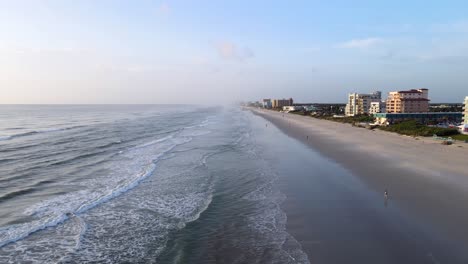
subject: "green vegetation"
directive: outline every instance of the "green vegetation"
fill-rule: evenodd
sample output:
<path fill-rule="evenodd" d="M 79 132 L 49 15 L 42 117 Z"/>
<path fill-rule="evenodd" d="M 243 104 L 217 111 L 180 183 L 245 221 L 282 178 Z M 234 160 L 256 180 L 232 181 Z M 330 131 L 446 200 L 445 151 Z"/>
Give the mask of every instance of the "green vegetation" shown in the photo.
<path fill-rule="evenodd" d="M 317 116 L 317 118 L 322 119 L 333 121 L 337 122 L 354 124 L 355 123 L 374 122 L 374 117 L 372 116 L 365 115 L 361 115 L 359 116 L 349 116 L 343 117 L 323 116 Z"/>
<path fill-rule="evenodd" d="M 413 120 L 409 120 L 411 121 L 406 121 L 396 124 L 390 126 L 378 127 L 382 130 L 399 133 L 400 134 L 412 136 L 432 136 L 435 134 L 441 137 L 446 137 L 450 136 L 453 138 L 460 133 L 458 131 L 456 128 L 445 128 L 429 127 L 425 125 L 419 123 Z"/>
<path fill-rule="evenodd" d="M 468 141 L 468 135 L 460 134 L 451 136 L 453 139 L 463 141 Z"/>
<path fill-rule="evenodd" d="M 289 112 L 289 114 L 303 115 L 304 116 L 308 115 L 308 112 L 306 111 L 292 111 L 294 112 Z"/>
<path fill-rule="evenodd" d="M 464 141 L 468 142 L 468 135 L 464 135 L 459 132 L 457 128 L 446 128 L 430 127 L 426 125 L 421 124 L 414 120 L 405 121 L 388 126 L 378 126 L 379 129 L 400 134 L 412 136 L 418 136 L 429 137 L 434 135 L 434 134 L 440 137 L 450 137 L 455 140 Z M 339 117 L 335 117 L 328 115 L 323 115 L 321 116 L 312 116 L 319 119 L 320 119 L 344 123 L 354 124 L 359 123 L 370 123 L 374 122 L 374 117 L 366 115 L 353 116 Z M 310 113 L 304 112 L 290 112 L 293 114 L 303 115 L 307 115 Z M 372 130 L 375 127 L 371 127 Z"/>

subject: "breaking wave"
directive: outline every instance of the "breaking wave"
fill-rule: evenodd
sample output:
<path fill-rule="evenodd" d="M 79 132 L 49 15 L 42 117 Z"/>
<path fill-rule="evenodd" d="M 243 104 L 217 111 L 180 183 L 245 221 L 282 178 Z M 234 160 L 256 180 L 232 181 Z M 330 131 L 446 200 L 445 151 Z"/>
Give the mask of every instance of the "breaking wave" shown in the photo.
<path fill-rule="evenodd" d="M 156 167 L 157 162 L 167 153 L 171 151 L 176 146 L 190 142 L 193 136 L 199 135 L 199 132 L 189 133 L 183 133 L 177 132 L 168 136 L 145 143 L 125 151 L 119 155 L 119 160 L 114 163 L 111 173 L 104 177 L 96 179 L 89 179 L 81 184 L 82 190 L 77 191 L 58 196 L 54 198 L 43 201 L 26 209 L 24 213 L 33 219 L 31 222 L 7 226 L 0 228 L 0 248 L 10 243 L 23 239 L 31 234 L 49 227 L 55 226 L 67 220 L 72 216 L 82 213 L 126 192 L 135 187 L 142 181 L 152 174 Z M 1 197 L 4 199 L 8 199 L 9 197 Z"/>

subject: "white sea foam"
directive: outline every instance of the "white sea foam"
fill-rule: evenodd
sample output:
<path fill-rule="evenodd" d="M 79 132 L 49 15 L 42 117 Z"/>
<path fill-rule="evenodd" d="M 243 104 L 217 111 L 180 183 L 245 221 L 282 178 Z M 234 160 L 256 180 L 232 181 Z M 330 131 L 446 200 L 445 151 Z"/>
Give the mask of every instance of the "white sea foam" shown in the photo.
<path fill-rule="evenodd" d="M 154 177 L 139 187 L 138 192 L 124 194 L 123 199 L 113 199 L 108 203 L 84 214 L 85 220 L 93 226 L 93 237 L 103 237 L 111 235 L 111 238 L 98 240 L 85 237 L 81 251 L 76 254 L 80 261 L 86 262 L 90 260 L 109 263 L 131 261 L 137 262 L 143 259 L 148 259 L 148 253 L 153 260 L 164 249 L 168 234 L 171 230 L 184 228 L 187 223 L 197 220 L 200 216 L 209 206 L 212 201 L 213 184 L 204 162 L 211 153 L 195 148 L 190 151 L 175 152 L 175 155 L 165 155 L 158 167 Z M 148 245 L 153 245 L 150 253 L 146 252 Z M 151 227 L 151 232 L 148 232 L 148 227 Z"/>
<path fill-rule="evenodd" d="M 167 136 L 141 145 L 133 148 L 119 155 L 122 159 L 115 162 L 111 173 L 104 178 L 91 179 L 81 183 L 84 189 L 55 197 L 41 202 L 26 209 L 24 213 L 34 218 L 34 220 L 27 223 L 7 226 L 0 229 L 0 248 L 8 244 L 24 238 L 37 231 L 63 223 L 68 218 L 67 214 L 79 214 L 122 194 L 133 188 L 153 173 L 157 161 L 176 146 L 190 142 L 194 136 L 201 135 L 197 132 L 192 133 L 186 133 L 182 136 L 176 133 Z"/>
<path fill-rule="evenodd" d="M 74 215 L 70 215 L 70 220 L 63 223 L 54 228 L 49 228 L 40 233 L 36 233 L 28 237 L 28 243 L 21 243 L 24 241 L 16 242 L 0 248 L 0 263 L 24 263 L 28 262 L 33 263 L 61 263 L 66 262 L 71 259 L 72 254 L 81 246 L 81 240 L 87 229 L 87 226 L 81 217 Z"/>
<path fill-rule="evenodd" d="M 0 141 L 3 141 L 8 140 L 12 138 L 12 136 L 0 136 Z"/>
<path fill-rule="evenodd" d="M 235 143 L 243 147 L 245 151 L 252 159 L 256 161 L 258 168 L 258 178 L 259 182 L 256 188 L 249 193 L 243 196 L 243 199 L 254 202 L 257 208 L 256 213 L 249 216 L 248 226 L 253 235 L 253 238 L 247 238 L 246 244 L 253 245 L 254 251 L 257 245 L 259 252 L 263 251 L 262 241 L 272 247 L 276 249 L 274 263 L 310 263 L 307 255 L 302 249 L 301 245 L 286 231 L 287 215 L 281 208 L 281 204 L 285 201 L 286 197 L 279 189 L 277 185 L 277 181 L 279 177 L 271 168 L 267 162 L 259 154 L 261 151 L 257 145 L 252 143 L 255 139 L 255 134 L 245 131 Z"/>
<path fill-rule="evenodd" d="M 64 131 L 82 127 L 84 126 L 72 126 L 70 127 L 55 127 L 38 129 L 11 135 L 0 136 L 0 141 L 2 141 L 11 140 L 16 138 L 30 136 L 40 134 L 56 132 Z"/>

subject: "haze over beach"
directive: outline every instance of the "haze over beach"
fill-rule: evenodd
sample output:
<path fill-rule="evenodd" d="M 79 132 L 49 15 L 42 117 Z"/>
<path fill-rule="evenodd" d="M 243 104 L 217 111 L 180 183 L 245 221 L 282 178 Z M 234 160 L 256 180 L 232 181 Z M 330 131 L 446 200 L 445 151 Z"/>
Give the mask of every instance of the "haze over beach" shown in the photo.
<path fill-rule="evenodd" d="M 468 4 L 464 1 L 314 1 L 123 1 L 18 0 L 0 2 L 0 263 L 354 263 L 365 264 L 468 263 L 468 216 L 466 212 L 468 179 L 468 92 L 465 77 L 468 66 Z"/>

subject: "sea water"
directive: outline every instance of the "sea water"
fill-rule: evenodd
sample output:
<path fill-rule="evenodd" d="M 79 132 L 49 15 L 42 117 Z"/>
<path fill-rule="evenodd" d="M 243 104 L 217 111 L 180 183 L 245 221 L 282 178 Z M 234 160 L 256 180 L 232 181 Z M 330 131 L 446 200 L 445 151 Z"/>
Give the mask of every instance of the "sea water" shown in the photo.
<path fill-rule="evenodd" d="M 141 263 L 308 263 L 308 259 L 295 239 L 286 232 L 286 215 L 280 208 L 285 198 L 276 185 L 278 175 L 263 158 L 262 149 L 256 142 L 255 134 L 252 130 L 252 115 L 237 108 L 204 107 L 183 105 L 95 106 L 12 106 L 0 106 L 0 263 L 36 262 L 41 263 L 120 263 L 124 262 Z"/>

